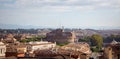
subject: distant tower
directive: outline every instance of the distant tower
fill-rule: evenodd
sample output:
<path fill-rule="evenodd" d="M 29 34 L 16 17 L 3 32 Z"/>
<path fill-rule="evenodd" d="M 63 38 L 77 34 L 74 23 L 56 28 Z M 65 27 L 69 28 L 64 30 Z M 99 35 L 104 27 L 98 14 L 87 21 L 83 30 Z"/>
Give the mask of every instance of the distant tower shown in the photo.
<path fill-rule="evenodd" d="M 76 36 L 74 30 L 70 33 L 72 33 L 72 38 L 73 42 L 74 42 L 78 41 L 76 40 Z"/>
<path fill-rule="evenodd" d="M 64 26 L 62 26 L 62 32 L 64 32 Z"/>

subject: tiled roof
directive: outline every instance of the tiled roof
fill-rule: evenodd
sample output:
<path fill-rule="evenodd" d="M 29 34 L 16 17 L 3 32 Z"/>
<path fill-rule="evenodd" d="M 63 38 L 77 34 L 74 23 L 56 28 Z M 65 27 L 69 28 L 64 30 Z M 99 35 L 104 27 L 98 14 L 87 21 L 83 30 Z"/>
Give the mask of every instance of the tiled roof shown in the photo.
<path fill-rule="evenodd" d="M 86 43 L 83 42 L 79 43 L 72 43 L 62 47 L 64 49 L 77 51 L 87 54 L 90 54 L 91 53 L 89 45 Z"/>
<path fill-rule="evenodd" d="M 40 50 L 38 51 L 33 52 L 37 55 L 35 56 L 54 56 L 58 55 L 50 50 Z"/>

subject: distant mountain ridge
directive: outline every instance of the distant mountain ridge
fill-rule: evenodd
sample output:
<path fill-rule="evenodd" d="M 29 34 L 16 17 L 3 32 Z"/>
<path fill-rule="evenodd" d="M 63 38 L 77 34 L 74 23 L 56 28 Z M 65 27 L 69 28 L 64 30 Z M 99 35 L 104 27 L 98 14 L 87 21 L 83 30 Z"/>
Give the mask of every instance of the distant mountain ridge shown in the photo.
<path fill-rule="evenodd" d="M 0 29 L 28 29 L 35 28 L 33 29 L 42 28 L 42 26 L 38 26 L 28 25 L 22 26 L 24 25 L 19 25 L 7 24 L 0 24 Z"/>

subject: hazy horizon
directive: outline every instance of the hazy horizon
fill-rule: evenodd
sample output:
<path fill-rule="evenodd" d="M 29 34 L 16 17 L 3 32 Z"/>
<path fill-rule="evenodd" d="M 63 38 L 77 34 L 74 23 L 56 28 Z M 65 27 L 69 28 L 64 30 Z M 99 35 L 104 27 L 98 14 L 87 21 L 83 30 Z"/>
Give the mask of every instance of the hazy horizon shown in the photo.
<path fill-rule="evenodd" d="M 99 26 L 86 27 L 81 27 L 83 26 L 79 27 L 78 26 L 74 27 L 71 27 L 67 26 L 69 27 L 62 26 L 52 27 L 46 26 L 42 26 L 28 25 L 22 25 L 8 24 L 0 24 L 0 29 L 48 29 L 46 28 L 56 29 L 64 27 L 66 29 L 89 29 L 102 30 L 110 30 L 119 29 L 120 31 L 120 27 L 114 27 L 104 26 L 100 26 L 98 27 Z"/>
<path fill-rule="evenodd" d="M 120 0 L 0 0 L 0 24 L 10 24 L 14 25 L 29 26 L 27 25 L 38 26 L 54 28 L 58 28 L 62 26 L 66 27 L 67 28 L 93 28 L 102 29 L 107 28 L 107 27 L 111 29 L 115 28 L 116 29 L 120 29 Z M 102 28 L 99 28 L 100 27 Z"/>

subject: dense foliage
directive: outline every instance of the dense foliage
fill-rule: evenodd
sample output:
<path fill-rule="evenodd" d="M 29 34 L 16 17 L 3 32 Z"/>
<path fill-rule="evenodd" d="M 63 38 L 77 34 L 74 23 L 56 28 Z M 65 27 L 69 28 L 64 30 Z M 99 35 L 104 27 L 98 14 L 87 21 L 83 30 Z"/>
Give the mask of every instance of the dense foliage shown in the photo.
<path fill-rule="evenodd" d="M 101 49 L 102 48 L 103 40 L 102 36 L 95 34 L 96 35 L 92 35 L 91 38 L 91 45 L 93 46 L 97 46 L 98 49 Z"/>
<path fill-rule="evenodd" d="M 12 34 L 17 33 L 21 34 L 25 33 L 29 33 L 33 34 L 38 33 L 38 29 L 0 29 L 0 33 L 4 34 L 8 34 L 11 33 Z"/>
<path fill-rule="evenodd" d="M 79 39 L 78 41 L 81 42 L 89 42 L 90 41 L 90 37 L 88 36 L 84 36 L 84 37 Z"/>
<path fill-rule="evenodd" d="M 79 39 L 78 41 L 81 42 L 89 42 L 91 47 L 91 49 L 93 52 L 97 52 L 102 48 L 103 40 L 102 36 L 98 35 L 99 34 L 95 34 L 91 36 L 84 36 L 84 37 Z"/>
<path fill-rule="evenodd" d="M 19 40 L 19 42 L 26 43 L 26 42 L 37 41 L 42 41 L 40 40 L 46 37 L 44 36 L 36 36 L 38 37 L 33 36 L 32 38 L 22 39 L 24 40 Z"/>
<path fill-rule="evenodd" d="M 69 44 L 69 42 L 64 42 L 66 43 L 60 44 L 57 43 L 58 46 L 63 46 Z"/>

